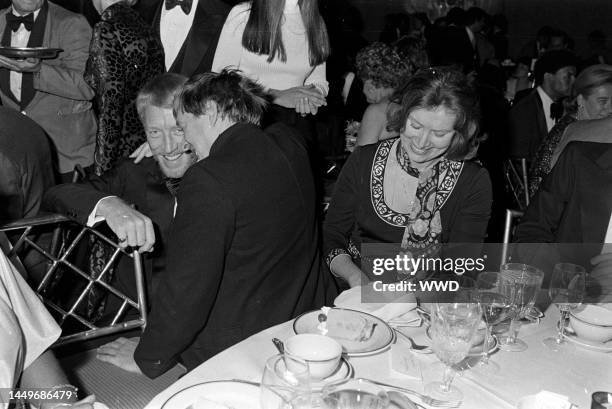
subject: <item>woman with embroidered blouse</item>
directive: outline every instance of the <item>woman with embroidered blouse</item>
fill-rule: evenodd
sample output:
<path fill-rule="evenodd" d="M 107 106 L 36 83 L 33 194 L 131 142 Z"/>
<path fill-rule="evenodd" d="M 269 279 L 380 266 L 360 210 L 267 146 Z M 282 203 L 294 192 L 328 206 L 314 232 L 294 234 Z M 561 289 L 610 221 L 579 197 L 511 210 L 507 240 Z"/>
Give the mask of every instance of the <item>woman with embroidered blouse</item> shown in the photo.
<path fill-rule="evenodd" d="M 227 18 L 222 29 L 211 69 L 216 72 L 230 66 L 240 69 L 244 75 L 258 82 L 267 88 L 273 103 L 266 114 L 268 118 L 264 118 L 265 125 L 275 121 L 281 121 L 297 127 L 309 134 L 313 131 L 306 116 L 317 113 L 319 107 L 325 105 L 329 87 L 326 78 L 325 62 L 330 52 L 329 42 L 325 24 L 320 14 L 317 0 L 254 0 L 234 6 Z"/>
<path fill-rule="evenodd" d="M 400 137 L 357 148 L 349 158 L 340 175 L 324 224 L 324 253 L 331 272 L 345 280 L 351 287 L 362 284 L 362 280 L 372 280 L 360 269 L 359 248 L 363 243 L 399 243 L 404 253 L 431 255 L 440 243 L 478 243 L 484 240 L 492 202 L 491 185 L 487 171 L 475 163 L 462 160 L 470 150 L 478 129 L 479 107 L 477 96 L 464 75 L 451 69 L 435 68 L 420 71 L 407 81 L 400 97 L 400 107 L 389 119 L 389 127 L 399 132 Z"/>

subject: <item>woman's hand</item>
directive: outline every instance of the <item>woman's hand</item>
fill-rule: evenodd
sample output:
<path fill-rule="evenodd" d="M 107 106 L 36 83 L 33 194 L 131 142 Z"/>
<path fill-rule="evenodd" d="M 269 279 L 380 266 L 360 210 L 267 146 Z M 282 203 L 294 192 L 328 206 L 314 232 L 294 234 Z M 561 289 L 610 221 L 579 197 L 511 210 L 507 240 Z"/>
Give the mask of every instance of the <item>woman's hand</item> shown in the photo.
<path fill-rule="evenodd" d="M 134 163 L 138 163 L 143 159 L 146 157 L 152 157 L 153 155 L 150 147 L 148 142 L 145 142 L 140 146 L 132 153 L 128 156 L 131 158 L 134 158 Z"/>
<path fill-rule="evenodd" d="M 294 109 L 299 113 L 303 115 L 312 114 L 316 114 L 319 107 L 326 105 L 326 99 L 316 87 L 312 86 L 304 86 L 300 87 L 295 87 L 284 90 L 269 90 L 274 99 L 273 102 L 278 105 L 288 108 Z"/>
<path fill-rule="evenodd" d="M 370 281 L 366 275 L 362 271 L 352 260 L 348 254 L 340 254 L 333 259 L 330 265 L 330 269 L 333 274 L 345 280 L 351 288 L 366 284 Z"/>

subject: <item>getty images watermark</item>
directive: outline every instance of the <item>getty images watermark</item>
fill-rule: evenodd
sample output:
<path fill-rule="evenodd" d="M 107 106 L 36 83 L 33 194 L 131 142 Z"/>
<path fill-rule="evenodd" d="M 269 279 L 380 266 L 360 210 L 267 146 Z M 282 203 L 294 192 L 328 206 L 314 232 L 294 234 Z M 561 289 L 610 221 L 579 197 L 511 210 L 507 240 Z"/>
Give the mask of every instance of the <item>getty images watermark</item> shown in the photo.
<path fill-rule="evenodd" d="M 456 280 L 421 280 L 415 281 L 414 278 L 417 272 L 432 271 L 460 276 L 466 273 L 479 273 L 485 270 L 485 257 L 471 258 L 456 257 L 452 258 L 430 257 L 421 256 L 417 257 L 407 254 L 398 254 L 393 257 L 370 257 L 372 274 L 377 277 L 391 274 L 396 280 L 390 283 L 383 280 L 373 280 L 373 290 L 380 292 L 396 291 L 400 292 L 429 291 L 457 291 L 461 284 Z M 410 279 L 398 279 L 409 275 Z"/>

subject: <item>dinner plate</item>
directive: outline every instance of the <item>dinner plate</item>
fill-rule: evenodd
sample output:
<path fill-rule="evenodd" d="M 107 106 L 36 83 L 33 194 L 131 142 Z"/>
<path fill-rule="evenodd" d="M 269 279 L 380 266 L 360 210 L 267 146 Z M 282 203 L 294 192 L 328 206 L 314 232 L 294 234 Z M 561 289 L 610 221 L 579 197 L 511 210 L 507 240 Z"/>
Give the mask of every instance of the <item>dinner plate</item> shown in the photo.
<path fill-rule="evenodd" d="M 64 50 L 58 48 L 36 47 L 0 47 L 0 55 L 6 56 L 6 57 L 19 59 L 32 58 L 49 59 L 56 58 L 59 53 Z"/>
<path fill-rule="evenodd" d="M 325 386 L 329 384 L 349 379 L 354 377 L 354 368 L 346 358 L 343 356 L 338 367 L 331 375 L 321 380 L 312 382 L 311 386 L 314 391 L 319 391 Z"/>
<path fill-rule="evenodd" d="M 250 383 L 245 381 L 233 380 L 223 380 L 200 383 L 183 389 L 172 396 L 163 404 L 162 409 L 209 409 L 216 408 L 215 404 L 221 408 L 225 407 L 233 409 L 259 409 L 260 393 L 260 387 L 255 383 Z"/>
<path fill-rule="evenodd" d="M 344 351 L 349 356 L 361 356 L 372 355 L 381 352 L 390 346 L 394 338 L 393 330 L 382 320 L 370 314 L 348 309 L 335 307 L 330 310 L 327 315 L 327 323 L 329 331 L 326 335 L 337 340 L 342 346 Z M 318 327 L 320 323 L 318 319 L 321 310 L 314 310 L 303 314 L 299 316 L 294 320 L 293 329 L 296 334 L 307 333 L 322 334 Z M 370 325 L 374 326 L 370 336 L 362 340 L 350 339 L 341 335 L 336 331 L 336 327 L 340 328 L 350 324 L 353 327 L 361 325 Z"/>

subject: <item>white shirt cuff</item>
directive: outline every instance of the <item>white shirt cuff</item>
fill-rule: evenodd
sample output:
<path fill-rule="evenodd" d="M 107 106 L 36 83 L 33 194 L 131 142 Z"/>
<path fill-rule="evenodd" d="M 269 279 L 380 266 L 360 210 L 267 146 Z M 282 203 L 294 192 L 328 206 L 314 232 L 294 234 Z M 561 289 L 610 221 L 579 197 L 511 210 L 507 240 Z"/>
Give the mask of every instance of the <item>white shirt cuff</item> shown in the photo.
<path fill-rule="evenodd" d="M 117 197 L 115 196 L 106 196 L 99 200 L 94 207 L 87 220 L 86 224 L 88 227 L 92 227 L 98 223 L 105 220 L 105 218 L 101 216 L 97 216 L 96 214 L 97 214 L 98 207 L 102 201 L 110 197 Z"/>

